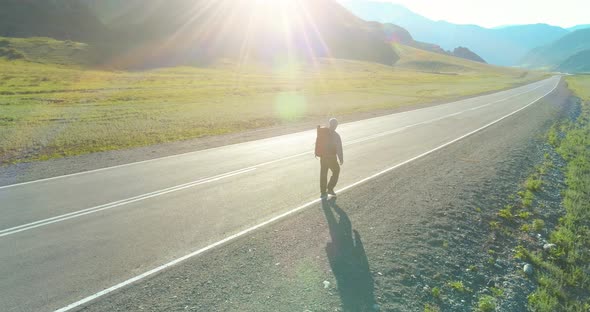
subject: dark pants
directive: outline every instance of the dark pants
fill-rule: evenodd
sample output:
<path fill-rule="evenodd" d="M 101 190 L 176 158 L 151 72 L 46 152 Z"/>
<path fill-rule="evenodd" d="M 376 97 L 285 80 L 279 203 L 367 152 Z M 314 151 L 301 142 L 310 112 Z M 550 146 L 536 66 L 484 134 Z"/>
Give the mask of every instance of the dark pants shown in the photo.
<path fill-rule="evenodd" d="M 340 166 L 336 157 L 321 157 L 320 161 L 321 165 L 320 176 L 320 190 L 323 195 L 328 190 L 332 190 L 336 185 L 338 181 L 340 170 Z M 333 173 L 328 184 L 327 182 L 327 177 L 328 171 L 329 170 Z"/>

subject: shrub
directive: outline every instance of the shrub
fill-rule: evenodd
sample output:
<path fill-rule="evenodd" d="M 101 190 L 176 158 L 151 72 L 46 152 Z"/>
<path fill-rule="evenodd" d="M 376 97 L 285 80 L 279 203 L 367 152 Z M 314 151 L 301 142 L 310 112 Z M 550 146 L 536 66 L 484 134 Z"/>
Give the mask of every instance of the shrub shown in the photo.
<path fill-rule="evenodd" d="M 513 217 L 512 208 L 514 208 L 510 205 L 506 205 L 504 209 L 502 209 L 498 212 L 498 216 L 507 220 L 512 220 L 514 216 Z"/>
<path fill-rule="evenodd" d="M 424 308 L 424 312 L 440 312 L 440 308 L 438 306 L 431 304 L 426 303 Z"/>
<path fill-rule="evenodd" d="M 10 60 L 23 59 L 25 58 L 24 54 L 23 54 L 19 51 L 13 48 L 0 47 L 0 57 L 5 57 Z"/>
<path fill-rule="evenodd" d="M 490 312 L 495 311 L 496 307 L 496 302 L 495 298 L 489 295 L 485 295 L 480 298 L 478 302 L 476 311 L 485 312 Z"/>
<path fill-rule="evenodd" d="M 522 205 L 525 207 L 529 207 L 532 205 L 533 201 L 534 195 L 531 191 L 527 189 L 523 194 L 522 197 Z"/>
<path fill-rule="evenodd" d="M 532 227 L 534 231 L 539 232 L 545 227 L 545 222 L 541 219 L 535 219 L 534 221 L 533 219 Z"/>
<path fill-rule="evenodd" d="M 535 192 L 539 190 L 542 184 L 542 180 L 533 177 L 529 177 L 525 182 L 525 185 L 526 189 L 532 192 Z"/>
<path fill-rule="evenodd" d="M 463 293 L 472 291 L 467 287 L 465 286 L 464 285 L 462 281 L 453 281 L 448 283 L 448 285 L 453 289 Z"/>
<path fill-rule="evenodd" d="M 440 289 L 439 287 L 436 287 L 432 288 L 432 296 L 437 299 L 440 299 L 441 293 Z"/>

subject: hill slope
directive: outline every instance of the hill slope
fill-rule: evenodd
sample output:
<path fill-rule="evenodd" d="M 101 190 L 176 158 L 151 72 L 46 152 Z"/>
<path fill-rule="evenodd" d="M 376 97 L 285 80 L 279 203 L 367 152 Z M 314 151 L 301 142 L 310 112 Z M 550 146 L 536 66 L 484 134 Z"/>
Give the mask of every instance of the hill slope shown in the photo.
<path fill-rule="evenodd" d="M 106 3 L 117 10 L 115 15 L 105 7 L 95 8 L 102 19 L 111 19 L 111 28 L 122 37 L 133 38 L 133 48 L 129 50 L 130 56 L 124 60 L 132 65 L 193 63 L 204 64 L 224 58 L 282 63 L 293 60 L 310 60 L 321 57 L 326 57 L 368 61 L 391 65 L 399 58 L 387 43 L 381 29 L 356 17 L 334 1 L 328 0 L 276 1 L 220 0 L 214 2 L 206 0 L 176 0 L 172 1 L 152 0 L 111 0 Z"/>
<path fill-rule="evenodd" d="M 590 49 L 584 50 L 575 54 L 571 56 L 559 65 L 556 69 L 562 72 L 575 73 L 590 73 Z"/>
<path fill-rule="evenodd" d="M 27 0 L 0 0 L 0 36 L 9 37 L 49 37 L 62 40 L 91 41 L 96 41 L 104 38 L 106 30 L 104 26 L 86 4 L 76 0 L 57 0 L 49 1 Z"/>
<path fill-rule="evenodd" d="M 400 60 L 395 67 L 413 71 L 450 75 L 462 75 L 466 76 L 483 74 L 502 75 L 506 75 L 523 78 L 530 74 L 528 72 L 512 68 L 491 65 L 480 62 L 457 57 L 451 55 L 432 52 L 401 44 L 395 44 L 396 52 L 400 55 Z"/>
<path fill-rule="evenodd" d="M 434 43 L 446 50 L 452 50 L 459 46 L 466 46 L 479 55 L 488 62 L 493 64 L 510 66 L 519 64 L 522 59 L 531 49 L 551 42 L 568 33 L 566 29 L 543 24 L 511 26 L 494 29 L 488 29 L 473 25 L 459 25 L 442 21 L 433 21 L 415 13 L 400 5 L 384 2 L 376 2 L 360 0 L 339 0 L 342 4 L 363 19 L 396 24 L 407 29 L 413 35 L 416 40 Z"/>
<path fill-rule="evenodd" d="M 381 27 L 361 20 L 333 0 L 270 1 L 230 0 L 108 0 L 104 1 L 70 0 L 39 1 L 33 0 L 0 0 L 0 36 L 11 37 L 46 37 L 83 42 L 96 42 L 108 64 L 127 68 L 136 67 L 155 67 L 188 64 L 206 65 L 224 58 L 268 62 L 276 64 L 284 64 L 294 61 L 310 61 L 324 57 L 369 61 L 392 66 L 399 58 L 389 45 Z"/>
<path fill-rule="evenodd" d="M 469 49 L 465 47 L 458 47 L 453 50 L 452 55 L 458 57 L 478 62 L 485 63 L 487 62 L 484 60 L 478 55 Z"/>
<path fill-rule="evenodd" d="M 551 43 L 551 44 L 539 47 L 533 50 L 523 59 L 522 64 L 525 66 L 533 68 L 554 68 L 563 62 L 568 58 L 582 51 L 590 49 L 590 29 L 587 28 L 574 31 Z"/>

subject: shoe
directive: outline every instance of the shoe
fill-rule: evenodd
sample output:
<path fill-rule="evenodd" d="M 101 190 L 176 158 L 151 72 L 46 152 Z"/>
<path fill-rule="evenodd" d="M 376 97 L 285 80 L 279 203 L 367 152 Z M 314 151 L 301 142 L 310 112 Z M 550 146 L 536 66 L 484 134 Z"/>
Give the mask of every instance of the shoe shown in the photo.
<path fill-rule="evenodd" d="M 321 193 L 321 194 L 320 198 L 323 199 L 327 199 L 328 195 L 327 193 Z"/>
<path fill-rule="evenodd" d="M 328 194 L 334 196 L 334 197 L 337 196 L 333 189 L 329 189 L 328 192 Z"/>

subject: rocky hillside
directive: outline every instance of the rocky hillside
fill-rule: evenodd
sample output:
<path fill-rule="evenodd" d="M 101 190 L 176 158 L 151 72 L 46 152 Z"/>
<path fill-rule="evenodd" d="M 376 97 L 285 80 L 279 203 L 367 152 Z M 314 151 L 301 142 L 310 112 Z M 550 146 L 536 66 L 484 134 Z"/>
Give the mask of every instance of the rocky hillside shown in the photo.
<path fill-rule="evenodd" d="M 485 63 L 486 63 L 486 61 L 478 55 L 472 51 L 465 47 L 458 47 L 453 50 L 452 55 L 458 57 L 478 62 Z"/>

